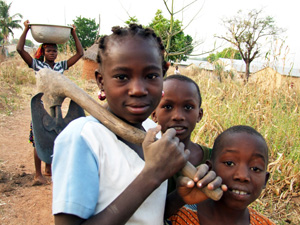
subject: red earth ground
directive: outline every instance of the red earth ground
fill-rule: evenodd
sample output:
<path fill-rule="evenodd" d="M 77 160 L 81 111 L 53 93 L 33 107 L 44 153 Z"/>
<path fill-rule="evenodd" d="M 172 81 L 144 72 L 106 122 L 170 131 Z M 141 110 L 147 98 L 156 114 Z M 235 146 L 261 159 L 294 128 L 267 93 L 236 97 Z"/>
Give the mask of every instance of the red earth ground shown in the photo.
<path fill-rule="evenodd" d="M 0 125 L 1 129 L 0 136 L 0 142 L 1 146 L 0 155 L 0 225 L 21 225 L 26 224 L 31 225 L 50 224 L 54 224 L 54 219 L 51 213 L 52 202 L 52 190 L 51 177 L 46 177 L 50 184 L 45 185 L 33 186 L 33 180 L 34 174 L 33 149 L 32 145 L 28 143 L 29 127 L 30 121 L 31 119 L 29 101 L 26 102 L 22 109 L 13 112 L 10 116 L 0 114 Z M 43 164 L 43 172 L 44 170 L 44 162 Z"/>

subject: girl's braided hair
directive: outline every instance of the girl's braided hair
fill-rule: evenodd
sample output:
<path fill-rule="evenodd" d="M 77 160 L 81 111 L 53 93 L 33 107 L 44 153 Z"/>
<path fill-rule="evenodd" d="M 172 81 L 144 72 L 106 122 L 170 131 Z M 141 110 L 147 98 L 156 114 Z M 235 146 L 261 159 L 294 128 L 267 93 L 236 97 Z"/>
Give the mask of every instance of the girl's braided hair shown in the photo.
<path fill-rule="evenodd" d="M 101 38 L 99 42 L 99 47 L 97 57 L 97 62 L 101 65 L 103 57 L 105 56 L 105 53 L 107 49 L 107 45 L 108 41 L 112 39 L 116 39 L 128 36 L 136 36 L 142 37 L 146 39 L 151 39 L 155 40 L 161 56 L 162 62 L 163 75 L 164 77 L 169 67 L 169 63 L 164 60 L 165 47 L 164 46 L 162 42 L 161 38 L 156 35 L 153 29 L 149 28 L 144 28 L 140 25 L 134 24 L 130 24 L 129 27 L 122 27 L 116 26 L 112 28 L 112 34 L 108 36 L 106 35 Z"/>

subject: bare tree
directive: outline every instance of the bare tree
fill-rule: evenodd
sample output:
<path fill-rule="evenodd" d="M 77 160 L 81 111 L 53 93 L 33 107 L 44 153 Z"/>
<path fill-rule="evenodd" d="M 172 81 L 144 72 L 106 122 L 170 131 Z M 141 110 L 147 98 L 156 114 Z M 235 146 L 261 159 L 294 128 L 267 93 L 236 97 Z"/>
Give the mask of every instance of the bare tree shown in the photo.
<path fill-rule="evenodd" d="M 227 30 L 226 36 L 216 36 L 216 37 L 227 41 L 235 46 L 241 54 L 242 58 L 246 65 L 246 70 L 244 79 L 246 83 L 249 79 L 250 71 L 250 65 L 252 61 L 256 58 L 260 56 L 260 50 L 263 44 L 261 40 L 267 41 L 271 41 L 275 39 L 278 35 L 284 32 L 284 29 L 278 28 L 275 24 L 274 18 L 269 16 L 265 17 L 261 17 L 263 10 L 259 10 L 253 9 L 244 14 L 240 9 L 237 14 L 231 18 L 222 19 L 223 24 Z M 269 42 L 264 42 L 265 44 Z"/>

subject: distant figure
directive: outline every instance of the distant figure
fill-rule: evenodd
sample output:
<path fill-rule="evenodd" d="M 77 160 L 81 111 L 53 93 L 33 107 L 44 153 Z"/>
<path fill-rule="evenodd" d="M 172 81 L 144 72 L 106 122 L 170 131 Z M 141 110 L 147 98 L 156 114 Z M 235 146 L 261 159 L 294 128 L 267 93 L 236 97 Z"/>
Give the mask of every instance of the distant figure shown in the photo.
<path fill-rule="evenodd" d="M 26 36 L 30 28 L 29 22 L 27 19 L 24 23 L 25 27 L 23 33 L 20 38 L 17 46 L 17 50 L 20 55 L 30 68 L 37 72 L 41 69 L 48 68 L 63 74 L 64 70 L 67 70 L 79 60 L 83 55 L 83 49 L 81 44 L 75 32 L 76 28 L 73 24 L 73 27 L 71 33 L 75 41 L 76 49 L 76 54 L 67 60 L 56 62 L 55 61 L 58 55 L 57 50 L 57 45 L 53 43 L 45 43 L 40 46 L 35 54 L 33 59 L 30 54 L 24 50 L 25 40 L 26 40 Z M 41 161 L 38 156 L 35 146 L 33 133 L 32 128 L 32 124 L 31 122 L 30 127 L 29 142 L 33 144 L 34 152 L 35 173 L 34 180 L 34 185 L 46 184 L 47 182 L 41 171 Z M 45 169 L 45 176 L 51 176 L 51 164 L 46 164 Z"/>
<path fill-rule="evenodd" d="M 176 66 L 174 72 L 175 75 L 180 74 L 180 72 L 178 66 Z"/>

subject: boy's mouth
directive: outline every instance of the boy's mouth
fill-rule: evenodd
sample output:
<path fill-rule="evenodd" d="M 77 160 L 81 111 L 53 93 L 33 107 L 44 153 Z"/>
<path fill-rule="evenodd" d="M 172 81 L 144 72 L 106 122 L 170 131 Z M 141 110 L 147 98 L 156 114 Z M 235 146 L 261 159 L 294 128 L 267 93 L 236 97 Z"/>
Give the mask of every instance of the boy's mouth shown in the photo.
<path fill-rule="evenodd" d="M 176 134 L 181 134 L 185 132 L 186 131 L 186 127 L 180 126 L 172 126 L 171 128 L 175 129 L 176 130 Z"/>
<path fill-rule="evenodd" d="M 245 191 L 234 189 L 230 189 L 228 190 L 236 194 L 241 195 L 247 195 L 250 194 Z"/>

